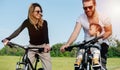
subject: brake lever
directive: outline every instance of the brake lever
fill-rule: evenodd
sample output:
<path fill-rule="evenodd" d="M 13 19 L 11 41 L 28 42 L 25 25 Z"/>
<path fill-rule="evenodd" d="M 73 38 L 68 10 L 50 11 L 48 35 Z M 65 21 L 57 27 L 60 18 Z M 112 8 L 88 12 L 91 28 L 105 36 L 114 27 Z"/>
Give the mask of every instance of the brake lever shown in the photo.
<path fill-rule="evenodd" d="M 14 45 L 10 42 L 8 42 L 7 45 L 11 48 L 13 48 Z"/>

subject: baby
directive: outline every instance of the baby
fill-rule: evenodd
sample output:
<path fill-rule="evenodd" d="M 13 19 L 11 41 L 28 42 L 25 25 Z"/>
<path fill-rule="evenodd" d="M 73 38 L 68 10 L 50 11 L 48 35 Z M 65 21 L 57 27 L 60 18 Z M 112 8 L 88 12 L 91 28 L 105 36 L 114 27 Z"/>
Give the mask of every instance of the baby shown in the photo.
<path fill-rule="evenodd" d="M 91 23 L 89 27 L 89 32 L 90 38 L 94 38 L 100 36 L 102 32 L 102 28 L 101 27 L 99 24 Z M 96 48 L 90 48 L 90 50 L 93 55 L 93 59 L 92 60 L 94 65 L 99 65 L 99 64 L 100 50 Z M 80 49 L 78 53 L 77 59 L 76 60 L 75 65 L 79 65 L 78 66 L 81 64 L 83 56 L 85 50 L 84 49 Z M 100 45 L 99 41 L 94 44 L 95 45 L 100 47 Z"/>

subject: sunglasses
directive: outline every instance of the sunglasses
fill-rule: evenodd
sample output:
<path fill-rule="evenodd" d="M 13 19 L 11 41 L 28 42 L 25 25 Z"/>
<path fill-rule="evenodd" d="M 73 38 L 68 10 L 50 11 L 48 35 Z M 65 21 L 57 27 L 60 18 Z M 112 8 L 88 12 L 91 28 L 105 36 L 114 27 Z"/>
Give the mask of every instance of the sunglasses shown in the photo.
<path fill-rule="evenodd" d="M 39 13 L 38 14 L 43 12 L 41 11 L 33 11 L 35 12 Z"/>
<path fill-rule="evenodd" d="M 86 6 L 88 7 L 83 7 L 84 10 L 91 9 L 94 7 L 92 6 Z"/>

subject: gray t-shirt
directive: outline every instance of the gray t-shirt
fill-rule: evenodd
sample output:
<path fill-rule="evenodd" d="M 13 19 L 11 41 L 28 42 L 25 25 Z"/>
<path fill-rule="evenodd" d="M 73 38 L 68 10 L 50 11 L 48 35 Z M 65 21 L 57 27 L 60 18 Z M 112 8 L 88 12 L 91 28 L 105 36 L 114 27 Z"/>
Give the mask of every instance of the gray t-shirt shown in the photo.
<path fill-rule="evenodd" d="M 80 16 L 77 20 L 76 22 L 79 24 L 80 23 L 81 24 L 84 31 L 84 36 L 85 34 L 84 38 L 85 40 L 89 40 L 90 38 L 89 31 L 88 33 L 89 29 L 89 22 L 86 15 L 84 14 L 80 15 Z M 109 22 L 111 22 L 109 18 L 104 15 L 101 15 L 99 12 L 99 18 L 98 16 L 99 22 L 98 24 L 102 27 L 102 31 L 101 35 L 105 33 L 104 26 L 107 25 L 112 24 Z M 107 38 L 106 40 L 102 41 L 105 42 L 108 44 Z"/>

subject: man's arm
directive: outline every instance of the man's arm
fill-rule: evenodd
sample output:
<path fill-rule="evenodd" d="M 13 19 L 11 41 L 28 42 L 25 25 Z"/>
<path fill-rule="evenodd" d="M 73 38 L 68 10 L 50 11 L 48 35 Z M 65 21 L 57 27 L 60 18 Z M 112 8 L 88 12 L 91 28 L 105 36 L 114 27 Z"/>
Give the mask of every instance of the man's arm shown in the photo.
<path fill-rule="evenodd" d="M 78 36 L 81 29 L 81 24 L 77 22 L 71 35 L 69 39 L 66 44 L 61 47 L 60 50 L 62 52 L 66 51 L 65 50 L 65 48 L 66 48 L 72 44 L 76 39 Z"/>
<path fill-rule="evenodd" d="M 108 25 L 106 25 L 104 26 L 105 32 L 103 36 L 103 39 L 107 39 L 111 34 L 112 36 L 112 25 L 110 24 Z"/>
<path fill-rule="evenodd" d="M 71 45 L 77 38 L 81 29 L 81 24 L 77 22 L 76 23 L 74 30 L 71 35 L 69 39 L 66 44 Z"/>

